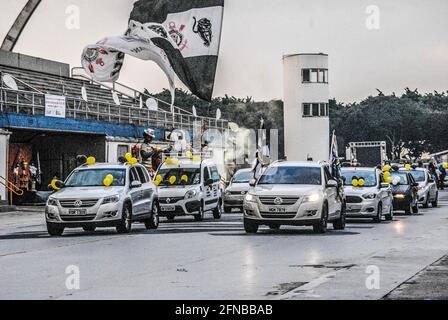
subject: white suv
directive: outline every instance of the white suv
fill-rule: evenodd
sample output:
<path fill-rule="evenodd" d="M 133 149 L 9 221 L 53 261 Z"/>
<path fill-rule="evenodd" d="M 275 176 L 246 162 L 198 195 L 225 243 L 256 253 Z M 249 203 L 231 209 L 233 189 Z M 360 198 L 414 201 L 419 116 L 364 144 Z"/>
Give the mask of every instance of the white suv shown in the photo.
<path fill-rule="evenodd" d="M 203 221 L 205 211 L 212 211 L 214 219 L 220 219 L 222 214 L 222 208 L 223 200 L 222 196 L 221 179 L 217 167 L 212 160 L 202 160 L 196 161 L 186 158 L 184 159 L 177 159 L 169 164 L 165 161 L 159 168 L 155 178 L 159 180 L 158 190 L 160 207 L 160 214 L 169 220 L 173 220 L 177 216 L 193 215 L 196 221 Z"/>
<path fill-rule="evenodd" d="M 247 195 L 244 202 L 244 227 L 247 233 L 257 233 L 259 225 L 266 225 L 273 229 L 278 229 L 281 225 L 312 226 L 315 233 L 325 233 L 327 229 L 327 223 L 332 221 L 334 229 L 341 230 L 345 229 L 345 197 L 338 183 L 331 175 L 328 165 L 308 162 L 276 162 L 267 168 L 258 181 L 251 181 L 252 188 Z"/>
<path fill-rule="evenodd" d="M 98 227 L 115 227 L 119 233 L 130 233 L 132 222 L 136 221 L 144 223 L 147 229 L 157 229 L 159 222 L 159 207 L 157 199 L 157 190 L 146 169 L 141 165 L 107 164 L 98 163 L 93 165 L 83 165 L 74 170 L 68 177 L 64 183 L 60 183 L 62 188 L 50 196 L 47 202 L 45 215 L 48 233 L 52 236 L 61 235 L 65 228 L 74 228 L 81 227 L 86 231 L 93 231 Z M 107 175 L 113 175 L 112 186 L 106 187 L 103 182 Z"/>

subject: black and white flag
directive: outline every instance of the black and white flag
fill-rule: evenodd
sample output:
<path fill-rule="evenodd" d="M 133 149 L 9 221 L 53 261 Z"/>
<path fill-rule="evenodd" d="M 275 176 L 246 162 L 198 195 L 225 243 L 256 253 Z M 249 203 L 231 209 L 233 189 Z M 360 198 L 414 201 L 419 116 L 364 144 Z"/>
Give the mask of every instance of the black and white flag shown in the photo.
<path fill-rule="evenodd" d="M 86 47 L 83 53 L 82 62 L 86 72 L 99 81 L 117 81 L 123 62 L 124 54 L 129 54 L 144 60 L 153 60 L 160 66 L 167 76 L 172 87 L 174 82 L 174 72 L 193 94 L 209 102 L 212 98 L 219 49 L 223 15 L 224 0 L 139 0 L 134 4 L 134 8 L 131 13 L 127 31 L 124 36 L 112 37 L 105 38 L 97 44 Z"/>

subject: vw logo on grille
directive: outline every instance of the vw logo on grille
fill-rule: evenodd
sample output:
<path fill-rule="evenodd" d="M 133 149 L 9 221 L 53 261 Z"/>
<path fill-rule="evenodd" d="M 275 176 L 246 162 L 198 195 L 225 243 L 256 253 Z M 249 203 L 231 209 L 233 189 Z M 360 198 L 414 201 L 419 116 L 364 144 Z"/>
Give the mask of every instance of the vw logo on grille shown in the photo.
<path fill-rule="evenodd" d="M 277 205 L 281 205 L 283 203 L 283 199 L 279 197 L 278 197 L 274 199 L 274 203 Z"/>
<path fill-rule="evenodd" d="M 247 193 L 245 191 L 241 191 L 241 194 L 244 195 Z"/>
<path fill-rule="evenodd" d="M 171 201 L 170 197 L 169 199 L 168 197 L 166 200 L 166 203 L 170 203 Z"/>
<path fill-rule="evenodd" d="M 81 200 L 77 200 L 74 202 L 74 206 L 77 207 L 81 207 L 83 203 L 82 202 Z"/>

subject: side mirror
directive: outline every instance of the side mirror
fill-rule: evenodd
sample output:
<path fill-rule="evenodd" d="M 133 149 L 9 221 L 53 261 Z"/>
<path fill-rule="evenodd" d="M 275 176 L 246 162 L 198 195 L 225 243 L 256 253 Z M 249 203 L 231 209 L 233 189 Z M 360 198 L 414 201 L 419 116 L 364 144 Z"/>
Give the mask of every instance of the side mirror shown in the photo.
<path fill-rule="evenodd" d="M 336 189 L 338 186 L 338 185 L 337 181 L 333 180 L 329 180 L 327 183 L 327 188 L 335 187 Z"/>
<path fill-rule="evenodd" d="M 130 185 L 130 187 L 131 189 L 138 188 L 142 187 L 142 183 L 140 181 L 136 180 L 134 181 L 132 181 Z"/>
<path fill-rule="evenodd" d="M 420 185 L 417 183 L 413 183 L 412 185 L 413 187 L 417 187 Z"/>
<path fill-rule="evenodd" d="M 380 184 L 380 189 L 387 189 L 391 186 L 387 183 L 384 183 L 384 182 Z"/>
<path fill-rule="evenodd" d="M 249 186 L 251 187 L 255 187 L 256 185 L 256 180 L 255 179 L 251 179 L 249 182 Z"/>
<path fill-rule="evenodd" d="M 205 181 L 205 186 L 210 186 L 214 183 L 213 179 L 207 179 L 209 180 Z"/>

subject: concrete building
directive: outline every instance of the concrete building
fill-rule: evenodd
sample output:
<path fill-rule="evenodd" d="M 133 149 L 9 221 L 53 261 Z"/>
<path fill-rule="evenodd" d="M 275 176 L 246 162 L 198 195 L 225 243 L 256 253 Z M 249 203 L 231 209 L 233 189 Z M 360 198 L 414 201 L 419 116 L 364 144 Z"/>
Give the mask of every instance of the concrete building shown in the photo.
<path fill-rule="evenodd" d="M 316 54 L 300 54 L 288 55 L 283 57 L 284 80 L 284 114 L 285 136 L 285 153 L 288 160 L 297 161 L 305 161 L 311 157 L 314 161 L 324 160 L 328 160 L 329 156 L 329 142 L 330 138 L 329 125 L 329 106 L 328 55 L 321 53 Z"/>

